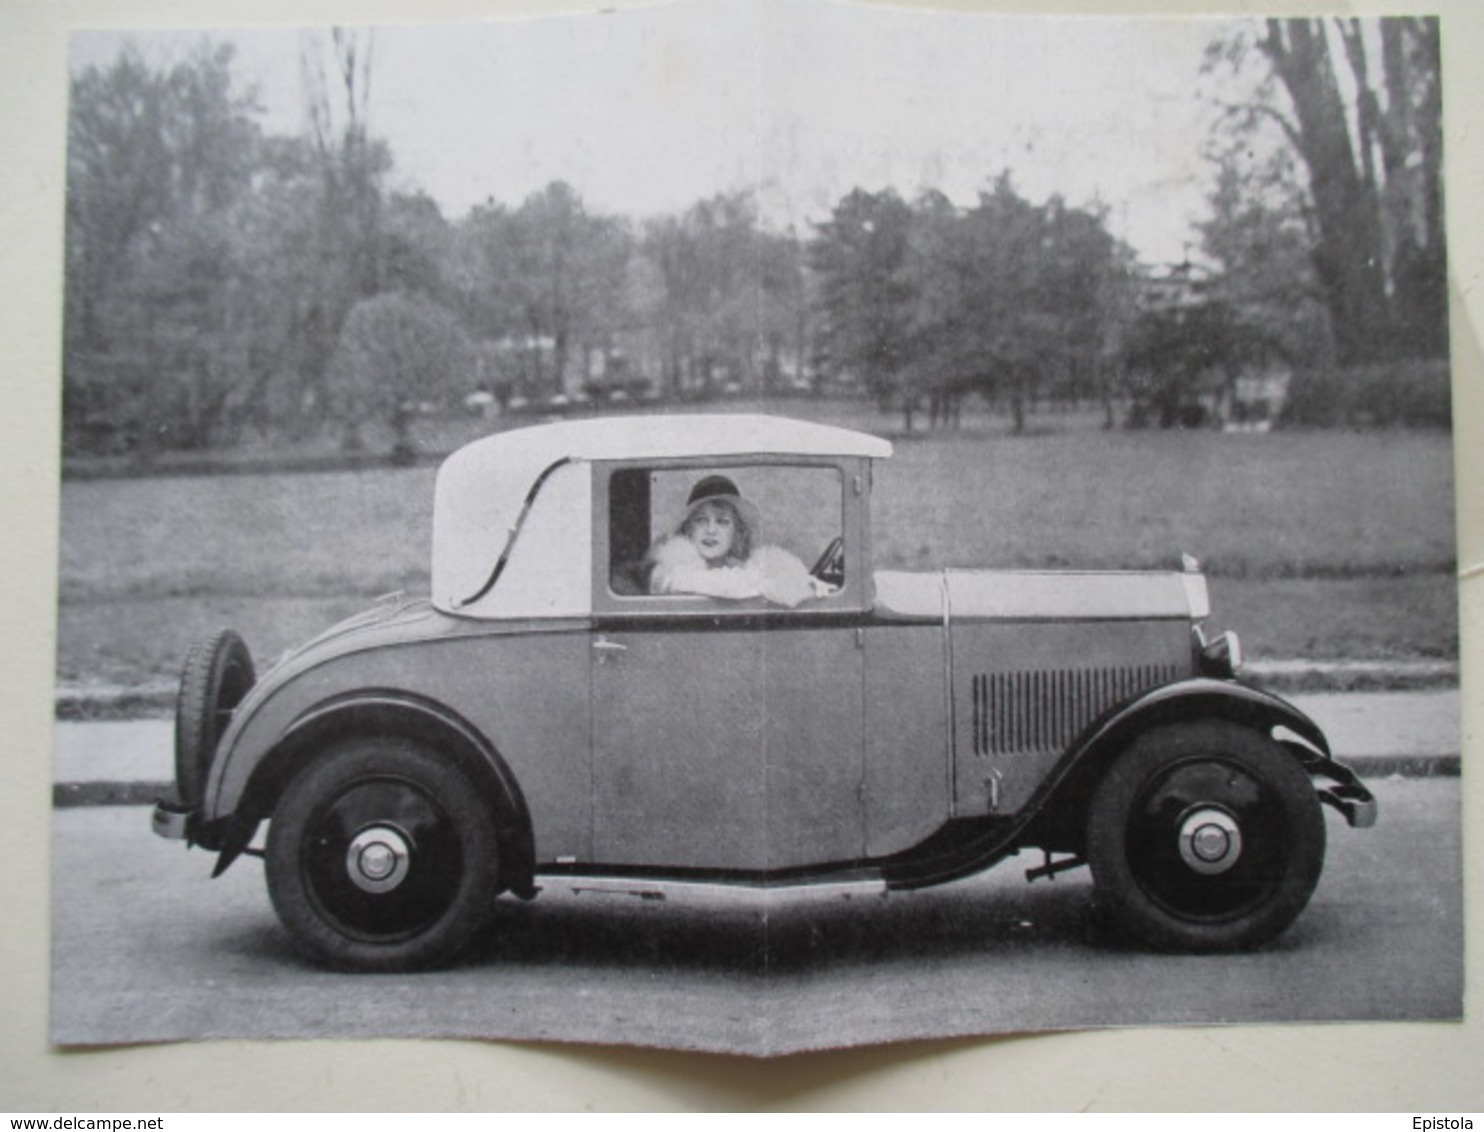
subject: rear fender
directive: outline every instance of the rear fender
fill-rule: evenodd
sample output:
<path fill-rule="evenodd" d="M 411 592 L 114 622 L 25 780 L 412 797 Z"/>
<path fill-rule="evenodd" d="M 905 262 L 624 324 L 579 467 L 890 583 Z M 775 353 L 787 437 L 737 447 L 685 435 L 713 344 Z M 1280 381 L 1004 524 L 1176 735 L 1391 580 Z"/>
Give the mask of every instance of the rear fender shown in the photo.
<path fill-rule="evenodd" d="M 257 765 L 233 813 L 221 821 L 220 853 L 213 875 L 220 875 L 249 845 L 260 822 L 272 814 L 289 782 L 320 750 L 359 735 L 399 735 L 426 746 L 455 761 L 480 786 L 495 808 L 503 884 L 522 898 L 533 894 L 534 842 L 528 807 L 514 775 L 490 743 L 469 722 L 440 704 L 405 693 L 393 691 L 362 691 L 320 703 L 296 719 Z"/>

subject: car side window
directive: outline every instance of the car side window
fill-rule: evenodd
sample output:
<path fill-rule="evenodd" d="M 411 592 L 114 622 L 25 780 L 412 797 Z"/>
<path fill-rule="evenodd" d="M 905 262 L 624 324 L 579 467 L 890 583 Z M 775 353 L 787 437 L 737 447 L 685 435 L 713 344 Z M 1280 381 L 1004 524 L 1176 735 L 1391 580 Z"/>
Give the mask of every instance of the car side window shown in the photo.
<path fill-rule="evenodd" d="M 826 599 L 844 586 L 842 478 L 838 469 L 827 465 L 744 465 L 615 469 L 610 475 L 608 497 L 609 591 L 614 596 L 663 602 L 678 596 L 703 597 L 716 602 L 751 600 L 790 608 Z"/>

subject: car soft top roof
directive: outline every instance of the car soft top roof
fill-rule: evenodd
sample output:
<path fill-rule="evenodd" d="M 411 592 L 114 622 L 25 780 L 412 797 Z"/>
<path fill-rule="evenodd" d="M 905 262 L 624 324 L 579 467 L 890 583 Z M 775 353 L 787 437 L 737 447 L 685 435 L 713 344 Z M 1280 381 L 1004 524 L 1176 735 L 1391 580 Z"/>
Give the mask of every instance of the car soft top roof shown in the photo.
<path fill-rule="evenodd" d="M 494 570 L 546 476 L 567 463 L 607 460 L 723 459 L 733 457 L 832 456 L 886 458 L 893 452 L 890 442 L 868 434 L 832 426 L 759 414 L 658 414 L 563 421 L 502 432 L 477 440 L 450 455 L 439 470 L 435 494 L 432 563 L 434 602 L 443 608 L 456 608 Z"/>
<path fill-rule="evenodd" d="M 893 452 L 890 442 L 868 434 L 827 425 L 760 414 L 665 414 L 594 418 L 556 422 L 501 432 L 474 442 L 452 454 L 446 464 L 478 464 L 501 478 L 534 464 L 542 468 L 560 459 L 586 460 L 715 457 L 761 454 L 887 457 Z"/>

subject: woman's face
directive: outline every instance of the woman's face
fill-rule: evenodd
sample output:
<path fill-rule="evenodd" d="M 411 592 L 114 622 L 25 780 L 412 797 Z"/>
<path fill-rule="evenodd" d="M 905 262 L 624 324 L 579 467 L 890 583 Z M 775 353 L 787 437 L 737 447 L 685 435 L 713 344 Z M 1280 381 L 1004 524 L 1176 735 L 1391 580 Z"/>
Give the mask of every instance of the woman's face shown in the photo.
<path fill-rule="evenodd" d="M 716 504 L 703 504 L 688 520 L 685 527 L 685 533 L 695 546 L 703 559 L 710 565 L 725 559 L 731 553 L 736 537 L 736 519 L 730 509 Z"/>

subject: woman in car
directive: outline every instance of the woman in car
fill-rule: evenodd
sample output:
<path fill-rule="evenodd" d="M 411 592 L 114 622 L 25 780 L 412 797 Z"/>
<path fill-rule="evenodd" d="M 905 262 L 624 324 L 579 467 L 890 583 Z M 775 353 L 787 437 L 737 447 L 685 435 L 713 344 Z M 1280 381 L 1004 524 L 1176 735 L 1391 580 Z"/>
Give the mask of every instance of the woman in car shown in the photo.
<path fill-rule="evenodd" d="M 686 512 L 673 533 L 659 540 L 649 551 L 649 591 L 654 594 L 692 594 L 731 599 L 759 598 L 792 608 L 809 598 L 828 596 L 835 588 L 811 576 L 798 558 L 780 547 L 758 544 L 761 524 L 758 509 L 741 495 L 732 479 L 714 474 L 698 481 L 688 496 Z"/>

